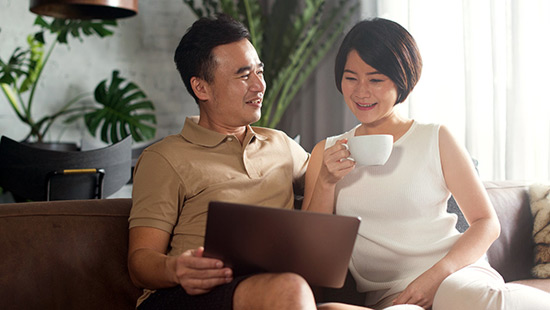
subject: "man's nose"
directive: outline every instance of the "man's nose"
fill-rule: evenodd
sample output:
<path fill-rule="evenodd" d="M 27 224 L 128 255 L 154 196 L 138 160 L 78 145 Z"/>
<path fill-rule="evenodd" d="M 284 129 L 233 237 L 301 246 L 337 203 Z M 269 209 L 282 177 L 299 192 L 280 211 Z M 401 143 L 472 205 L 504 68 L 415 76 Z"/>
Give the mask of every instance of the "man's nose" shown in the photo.
<path fill-rule="evenodd" d="M 257 73 L 253 74 L 252 75 L 253 82 L 250 89 L 254 91 L 265 92 L 266 88 L 266 83 L 262 74 L 255 74 Z"/>

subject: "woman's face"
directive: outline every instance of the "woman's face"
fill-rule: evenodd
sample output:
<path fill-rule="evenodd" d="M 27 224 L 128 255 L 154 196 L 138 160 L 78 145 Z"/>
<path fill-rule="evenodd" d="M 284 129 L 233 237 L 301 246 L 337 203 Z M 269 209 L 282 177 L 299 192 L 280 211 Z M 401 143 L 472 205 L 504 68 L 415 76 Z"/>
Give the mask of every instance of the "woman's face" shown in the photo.
<path fill-rule="evenodd" d="M 359 121 L 364 124 L 376 125 L 392 116 L 397 98 L 397 89 L 393 81 L 363 61 L 356 50 L 351 50 L 348 55 L 343 74 L 341 85 L 342 92 L 346 103 L 348 107 L 354 114 Z"/>

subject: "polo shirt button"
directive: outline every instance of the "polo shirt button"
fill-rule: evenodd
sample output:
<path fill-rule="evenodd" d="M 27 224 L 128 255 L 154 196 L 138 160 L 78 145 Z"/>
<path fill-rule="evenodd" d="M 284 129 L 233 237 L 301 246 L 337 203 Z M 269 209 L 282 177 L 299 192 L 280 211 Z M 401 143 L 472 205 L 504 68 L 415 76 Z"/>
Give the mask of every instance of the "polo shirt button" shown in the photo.
<path fill-rule="evenodd" d="M 227 140 L 228 142 L 232 142 L 233 140 L 233 138 L 232 137 L 228 137 Z"/>

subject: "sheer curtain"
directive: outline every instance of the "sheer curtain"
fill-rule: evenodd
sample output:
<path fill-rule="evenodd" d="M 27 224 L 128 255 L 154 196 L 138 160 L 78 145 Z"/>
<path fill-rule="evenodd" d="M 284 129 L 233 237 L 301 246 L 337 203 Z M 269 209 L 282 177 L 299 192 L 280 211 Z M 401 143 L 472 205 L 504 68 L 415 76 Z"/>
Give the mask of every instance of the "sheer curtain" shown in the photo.
<path fill-rule="evenodd" d="M 457 138 L 479 162 L 480 176 L 485 180 L 513 180 L 546 181 L 550 179 L 550 100 L 547 93 L 550 88 L 550 42 L 548 38 L 550 29 L 550 1 L 544 0 L 363 0 L 362 18 L 377 16 L 394 20 L 409 30 L 416 39 L 423 57 L 424 65 L 422 77 L 417 87 L 402 108 L 409 116 L 420 121 L 442 123 L 449 127 Z"/>

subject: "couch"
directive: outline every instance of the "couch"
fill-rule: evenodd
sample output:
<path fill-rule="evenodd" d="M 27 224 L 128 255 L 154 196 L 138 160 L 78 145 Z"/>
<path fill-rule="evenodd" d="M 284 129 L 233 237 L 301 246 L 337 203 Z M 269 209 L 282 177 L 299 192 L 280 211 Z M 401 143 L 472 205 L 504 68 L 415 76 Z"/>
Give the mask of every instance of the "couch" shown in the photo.
<path fill-rule="evenodd" d="M 131 206 L 131 199 L 104 199 L 96 200 L 14 203 L 0 205 L 0 309 L 133 309 L 141 291 L 131 283 L 127 270 L 128 216 Z M 530 270 L 533 265 L 532 218 L 530 212 L 526 184 L 515 182 L 485 182 L 488 193 L 498 214 L 502 227 L 501 235 L 488 252 L 489 261 L 503 276 L 507 281 L 516 281 L 537 287 L 550 292 L 550 279 L 531 279 Z M 349 276 L 343 289 L 313 288 L 319 301 L 341 301 L 360 304 L 362 296 L 355 291 L 353 279 Z"/>

